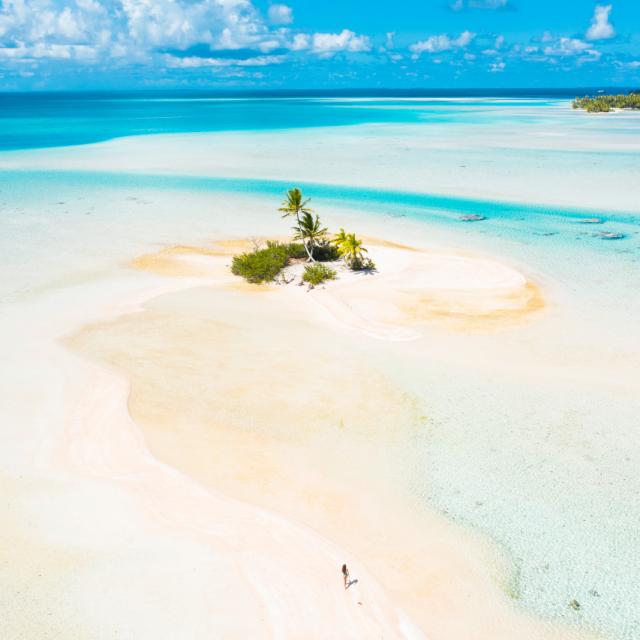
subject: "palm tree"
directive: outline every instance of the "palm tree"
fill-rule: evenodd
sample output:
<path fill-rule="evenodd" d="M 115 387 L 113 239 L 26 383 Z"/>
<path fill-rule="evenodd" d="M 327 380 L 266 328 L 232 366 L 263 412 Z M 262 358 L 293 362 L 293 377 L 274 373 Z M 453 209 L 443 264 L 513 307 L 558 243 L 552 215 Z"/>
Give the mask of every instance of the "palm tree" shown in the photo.
<path fill-rule="evenodd" d="M 348 235 L 345 231 L 344 228 L 340 228 L 340 233 L 334 234 L 334 238 L 330 241 L 336 245 L 340 253 L 342 254 L 342 247 L 347 240 Z"/>
<path fill-rule="evenodd" d="M 304 211 L 299 221 L 298 225 L 294 227 L 294 240 L 302 240 L 309 257 L 308 261 L 315 262 L 313 255 L 313 250 L 327 234 L 327 228 L 322 227 L 318 216 L 314 216 L 308 211 Z"/>
<path fill-rule="evenodd" d="M 300 228 L 301 222 L 300 214 L 306 214 L 310 215 L 312 211 L 307 205 L 310 199 L 304 200 L 300 189 L 296 187 L 288 190 L 286 199 L 278 210 L 283 214 L 282 217 L 295 216 L 297 225 L 294 229 Z M 312 259 L 312 255 L 307 245 L 307 241 L 303 239 L 304 248 L 311 261 Z"/>
<path fill-rule="evenodd" d="M 340 251 L 346 263 L 351 266 L 358 260 L 362 260 L 363 253 L 367 253 L 367 249 L 363 245 L 363 241 L 356 237 L 355 233 L 346 234 L 342 228 L 340 233 L 336 235 L 334 240 L 338 245 Z"/>

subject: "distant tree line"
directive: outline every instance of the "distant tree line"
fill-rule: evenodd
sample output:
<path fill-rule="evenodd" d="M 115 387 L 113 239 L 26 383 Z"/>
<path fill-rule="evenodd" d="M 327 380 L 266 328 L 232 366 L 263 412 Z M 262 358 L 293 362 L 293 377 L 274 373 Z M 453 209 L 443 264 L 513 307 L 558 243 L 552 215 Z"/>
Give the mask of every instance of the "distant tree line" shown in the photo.
<path fill-rule="evenodd" d="M 573 102 L 573 109 L 583 109 L 589 112 L 608 112 L 614 109 L 640 109 L 640 90 L 631 92 L 627 94 L 590 96 L 586 96 L 581 98 L 576 98 Z"/>

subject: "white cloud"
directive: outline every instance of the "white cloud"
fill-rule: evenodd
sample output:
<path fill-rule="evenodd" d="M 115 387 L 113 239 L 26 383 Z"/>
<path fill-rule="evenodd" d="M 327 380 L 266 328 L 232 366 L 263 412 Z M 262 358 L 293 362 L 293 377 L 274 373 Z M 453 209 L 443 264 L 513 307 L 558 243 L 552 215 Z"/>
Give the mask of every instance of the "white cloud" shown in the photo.
<path fill-rule="evenodd" d="M 286 56 L 260 56 L 248 59 L 209 58 L 195 57 L 186 57 L 180 58 L 166 54 L 165 59 L 168 66 L 175 68 L 192 68 L 215 67 L 227 67 L 231 66 L 244 67 L 257 67 L 283 63 Z"/>
<path fill-rule="evenodd" d="M 345 28 L 339 33 L 294 34 L 282 25 L 290 24 L 294 17 L 288 4 L 274 3 L 268 8 L 266 17 L 257 10 L 251 0 L 0 0 L 0 41 L 4 47 L 0 56 L 12 60 L 54 57 L 84 61 L 99 59 L 122 65 L 132 62 L 150 63 L 170 59 L 173 66 L 241 66 L 275 64 L 281 61 L 280 57 L 267 55 L 279 49 L 302 51 L 323 57 L 330 57 L 340 52 L 363 52 L 372 50 L 370 39 Z M 216 57 L 215 50 L 251 49 L 262 55 L 253 56 L 250 63 L 244 55 L 236 57 L 228 53 Z"/>
<path fill-rule="evenodd" d="M 612 9 L 612 5 L 596 5 L 590 28 L 586 31 L 586 38 L 589 40 L 600 40 L 612 38 L 615 34 L 614 28 L 609 21 L 609 17 Z"/>
<path fill-rule="evenodd" d="M 550 56 L 572 56 L 587 53 L 591 54 L 595 53 L 599 55 L 596 51 L 592 49 L 591 45 L 579 39 L 565 37 L 561 37 L 556 41 L 544 47 L 544 54 Z"/>
<path fill-rule="evenodd" d="M 431 36 L 425 40 L 414 43 L 409 48 L 416 58 L 425 52 L 430 53 L 436 53 L 446 51 L 457 48 L 462 48 L 467 46 L 475 39 L 475 34 L 467 30 L 462 32 L 458 38 L 453 39 L 445 34 L 435 35 Z"/>
<path fill-rule="evenodd" d="M 284 30 L 270 28 L 250 0 L 4 0 L 0 5 L 0 36 L 5 47 L 14 49 L 31 58 L 36 50 L 54 52 L 53 45 L 70 45 L 68 49 L 58 49 L 60 56 L 86 60 L 86 50 L 77 47 L 90 47 L 103 60 L 114 58 L 123 62 L 137 60 L 152 60 L 164 49 L 186 49 L 200 44 L 216 49 L 254 48 L 265 52 L 284 46 L 288 37 Z M 281 24 L 290 14 L 286 5 L 272 5 Z"/>
<path fill-rule="evenodd" d="M 486 49 L 482 51 L 483 54 L 489 56 L 496 56 L 500 54 L 500 50 L 503 46 L 506 38 L 502 35 L 500 35 L 495 38 L 494 46 Z"/>
<path fill-rule="evenodd" d="M 49 0 L 10 0 L 2 3 L 0 11 L 0 35 L 7 45 L 21 43 L 28 46 L 40 43 L 74 43 L 91 39 L 93 34 L 99 29 L 106 12 L 99 6 L 78 4 L 73 9 L 69 6 L 60 6 Z"/>
<path fill-rule="evenodd" d="M 629 69 L 633 70 L 640 69 L 640 60 L 635 61 L 622 62 L 624 61 L 614 61 L 614 63 L 618 68 L 625 69 Z"/>
<path fill-rule="evenodd" d="M 475 34 L 467 30 L 461 33 L 461 34 L 457 39 L 452 42 L 455 47 L 464 47 L 471 43 L 471 41 L 475 38 Z"/>
<path fill-rule="evenodd" d="M 601 53 L 593 47 L 593 45 L 577 38 L 561 37 L 556 37 L 549 33 L 545 33 L 541 41 L 543 46 L 529 46 L 524 49 L 524 55 L 528 60 L 553 64 L 557 64 L 559 59 L 567 59 L 574 58 L 577 65 L 581 65 L 585 63 L 597 61 L 601 58 Z"/>
<path fill-rule="evenodd" d="M 358 36 L 352 30 L 344 29 L 339 33 L 314 33 L 307 42 L 310 49 L 315 53 L 327 57 L 339 52 L 366 52 L 371 50 L 371 46 L 370 39 L 366 36 Z"/>
<path fill-rule="evenodd" d="M 293 21 L 292 9 L 286 5 L 282 4 L 272 4 L 268 10 L 268 16 L 269 20 L 272 24 L 281 25 L 291 24 Z"/>
<path fill-rule="evenodd" d="M 451 40 L 447 35 L 443 34 L 441 35 L 437 35 L 431 36 L 425 40 L 414 43 L 409 48 L 413 53 L 418 55 L 424 52 L 435 53 L 435 52 L 444 51 L 452 48 Z"/>
<path fill-rule="evenodd" d="M 506 65 L 504 62 L 500 61 L 501 62 L 496 62 L 491 64 L 488 70 L 492 73 L 498 73 L 504 71 Z"/>
<path fill-rule="evenodd" d="M 97 58 L 97 52 L 95 48 L 87 45 L 55 44 L 49 44 L 42 43 L 31 46 L 20 45 L 15 47 L 6 47 L 0 48 L 0 59 L 5 59 L 20 61 L 35 61 L 40 59 L 69 60 L 73 59 L 88 62 L 95 62 Z"/>
<path fill-rule="evenodd" d="M 300 51 L 305 50 L 309 48 L 311 43 L 311 38 L 308 34 L 304 34 L 300 33 L 295 35 L 291 44 L 290 48 L 295 51 Z"/>
<path fill-rule="evenodd" d="M 58 31 L 62 37 L 70 39 L 81 39 L 84 35 L 84 31 L 79 22 L 77 17 L 73 14 L 69 7 L 66 7 L 58 17 L 57 20 L 57 27 Z"/>

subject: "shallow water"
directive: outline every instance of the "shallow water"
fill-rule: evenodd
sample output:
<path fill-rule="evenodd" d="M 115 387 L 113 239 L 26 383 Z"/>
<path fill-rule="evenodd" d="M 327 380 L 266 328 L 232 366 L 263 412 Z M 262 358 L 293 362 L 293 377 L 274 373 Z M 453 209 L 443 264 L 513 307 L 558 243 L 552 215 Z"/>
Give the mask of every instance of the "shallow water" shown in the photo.
<path fill-rule="evenodd" d="M 602 212 L 586 199 L 577 207 L 539 205 L 425 192 L 410 180 L 399 189 L 351 183 L 347 174 L 341 184 L 312 180 L 300 183 L 331 226 L 363 224 L 386 237 L 427 246 L 443 244 L 493 254 L 515 264 L 544 288 L 550 310 L 529 327 L 504 333 L 457 337 L 470 356 L 464 362 L 439 349 L 437 329 L 426 341 L 431 358 L 418 362 L 410 349 L 382 349 L 388 372 L 425 402 L 430 420 L 420 451 L 421 466 L 411 485 L 415 497 L 501 544 L 515 568 L 508 592 L 517 602 L 544 617 L 575 623 L 627 640 L 640 636 L 637 545 L 640 516 L 640 453 L 638 436 L 640 345 L 635 332 L 640 310 L 640 208 Z M 90 170 L 81 171 L 9 170 L 0 171 L 0 301 L 13 304 L 78 282 L 105 279 L 123 271 L 132 256 L 166 244 L 210 241 L 222 237 L 287 233 L 288 227 L 274 211 L 290 181 L 248 176 L 176 175 Z M 102 103 L 73 133 L 78 120 L 68 120 L 69 104 L 60 119 L 48 104 L 37 103 L 29 113 L 9 115 L 0 127 L 3 148 L 73 144 L 132 134 L 225 129 L 282 128 L 282 145 L 298 133 L 285 129 L 310 127 L 305 136 L 321 135 L 322 126 L 342 125 L 355 136 L 391 136 L 420 127 L 450 145 L 445 154 L 455 158 L 460 140 L 486 154 L 486 140 L 499 140 L 512 126 L 559 136 L 566 134 L 566 103 L 550 100 L 524 101 L 350 100 L 300 100 L 223 101 L 164 101 L 150 119 L 172 113 L 171 123 L 131 122 L 123 128 L 122 117 L 141 104 L 106 105 Z M 633 148 L 640 138 L 640 118 L 575 120 L 566 149 L 547 148 L 533 135 L 486 159 L 525 164 L 544 190 L 544 169 L 529 161 L 571 162 L 572 171 L 588 176 L 594 161 L 614 172 L 619 163 L 630 176 L 639 156 Z M 607 149 L 575 147 L 582 133 L 586 140 L 605 140 Z M 5 137 L 7 129 L 32 126 L 19 140 Z M 479 214 L 487 219 L 464 223 L 462 214 Z M 583 605 L 578 613 L 567 606 L 574 597 Z M 621 239 L 603 239 L 601 231 L 622 234 Z M 50 138 L 42 139 L 41 130 L 53 122 Z M 364 174 L 370 159 L 363 155 L 360 168 Z M 599 224 L 582 223 L 582 219 L 600 217 Z M 621 188 L 631 192 L 639 186 L 626 182 Z M 348 126 L 377 122 L 378 128 Z"/>
<path fill-rule="evenodd" d="M 168 133 L 281 129 L 321 126 L 352 125 L 367 122 L 447 122 L 475 112 L 473 108 L 487 104 L 480 95 L 476 100 L 466 100 L 464 109 L 441 109 L 448 106 L 457 107 L 460 103 L 437 97 L 416 97 L 409 102 L 397 99 L 341 98 L 327 96 L 268 94 L 248 98 L 242 94 L 222 96 L 214 93 L 181 91 L 151 92 L 136 92 L 42 93 L 0 93 L 0 149 L 22 149 L 91 143 L 123 136 Z M 522 98 L 516 102 L 509 97 L 494 97 L 498 104 L 537 104 Z M 572 96 L 558 91 L 551 99 Z"/>

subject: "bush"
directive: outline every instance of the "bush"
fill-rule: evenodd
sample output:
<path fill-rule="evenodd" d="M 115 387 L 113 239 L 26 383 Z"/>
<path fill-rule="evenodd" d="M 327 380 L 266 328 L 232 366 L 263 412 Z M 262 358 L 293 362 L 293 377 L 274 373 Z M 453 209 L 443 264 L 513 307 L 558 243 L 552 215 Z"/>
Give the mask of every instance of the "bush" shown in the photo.
<path fill-rule="evenodd" d="M 349 262 L 349 266 L 351 270 L 355 271 L 359 271 L 372 272 L 376 270 L 376 266 L 374 262 L 371 258 L 365 257 L 360 256 L 355 258 Z"/>
<path fill-rule="evenodd" d="M 313 254 L 315 259 L 320 262 L 328 262 L 337 261 L 341 258 L 339 248 L 335 244 L 328 242 L 324 242 L 315 246 Z"/>
<path fill-rule="evenodd" d="M 268 247 L 277 246 L 284 246 L 287 248 L 288 256 L 288 260 L 299 259 L 305 259 L 308 257 L 303 243 L 294 243 L 296 242 L 280 244 L 276 242 L 269 241 L 267 244 Z"/>
<path fill-rule="evenodd" d="M 336 271 L 323 264 L 315 263 L 305 267 L 302 277 L 302 281 L 314 286 L 316 286 L 328 280 L 332 280 L 336 278 Z"/>
<path fill-rule="evenodd" d="M 306 253 L 302 244 L 298 243 L 287 243 L 269 242 L 265 248 L 259 248 L 234 257 L 232 263 L 231 270 L 233 274 L 244 278 L 251 283 L 272 282 L 282 269 L 293 259 L 305 257 Z"/>

